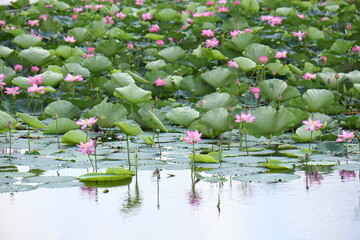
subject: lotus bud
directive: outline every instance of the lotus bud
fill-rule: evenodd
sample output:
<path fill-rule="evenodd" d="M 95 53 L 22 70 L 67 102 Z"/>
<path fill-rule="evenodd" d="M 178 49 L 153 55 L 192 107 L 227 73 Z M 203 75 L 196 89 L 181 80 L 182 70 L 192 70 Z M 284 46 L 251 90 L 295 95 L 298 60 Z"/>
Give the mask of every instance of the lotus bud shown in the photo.
<path fill-rule="evenodd" d="M 231 112 L 231 107 L 229 106 L 227 106 L 227 111 L 230 112 Z"/>
<path fill-rule="evenodd" d="M 198 104 L 199 104 L 200 107 L 203 107 L 204 103 L 205 102 L 201 99 Z"/>
<path fill-rule="evenodd" d="M 235 85 L 238 86 L 240 85 L 240 81 L 238 80 L 239 79 L 235 80 Z"/>
<path fill-rule="evenodd" d="M 10 131 L 13 127 L 13 125 L 11 121 L 8 121 L 7 126 Z"/>
<path fill-rule="evenodd" d="M 233 130 L 233 128 L 234 128 L 232 124 L 229 125 L 229 130 Z"/>
<path fill-rule="evenodd" d="M 280 102 L 283 98 L 280 94 L 277 98 Z"/>
<path fill-rule="evenodd" d="M 335 79 L 339 79 L 340 77 L 338 73 L 335 74 Z"/>

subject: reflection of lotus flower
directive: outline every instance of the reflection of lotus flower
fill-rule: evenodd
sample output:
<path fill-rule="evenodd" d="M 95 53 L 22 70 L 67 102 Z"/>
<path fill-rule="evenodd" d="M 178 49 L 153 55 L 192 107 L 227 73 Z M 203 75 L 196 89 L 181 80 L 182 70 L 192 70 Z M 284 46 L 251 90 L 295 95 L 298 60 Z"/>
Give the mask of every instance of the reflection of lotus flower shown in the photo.
<path fill-rule="evenodd" d="M 305 127 L 305 131 L 313 131 L 313 130 L 317 131 L 321 128 L 322 128 L 324 124 L 322 124 L 320 120 L 316 120 L 314 121 L 310 118 L 309 117 L 308 121 L 303 121 L 303 124 L 307 125 L 306 129 Z"/>
<path fill-rule="evenodd" d="M 321 181 L 324 179 L 321 174 L 318 173 L 320 172 L 314 171 L 309 174 L 308 173 L 308 177 L 311 185 L 313 183 L 321 184 Z"/>
<path fill-rule="evenodd" d="M 348 179 L 356 177 L 356 175 L 355 171 L 351 171 L 341 170 L 339 173 L 339 174 L 342 180 L 343 179 Z"/>
<path fill-rule="evenodd" d="M 356 135 L 352 132 L 347 132 L 343 130 L 342 129 L 342 134 L 337 135 L 338 137 L 338 139 L 336 139 L 336 142 L 351 142 L 352 140 L 355 136 Z"/>
<path fill-rule="evenodd" d="M 182 138 L 184 139 L 182 140 L 189 142 L 187 143 L 192 144 L 202 141 L 200 137 L 201 137 L 202 133 L 199 133 L 198 130 L 194 130 L 196 131 L 187 131 L 187 136 Z"/>
<path fill-rule="evenodd" d="M 194 190 L 193 190 L 188 194 L 189 200 L 189 204 L 193 206 L 199 206 L 201 202 L 202 198 L 202 197 L 199 192 L 198 192 Z"/>

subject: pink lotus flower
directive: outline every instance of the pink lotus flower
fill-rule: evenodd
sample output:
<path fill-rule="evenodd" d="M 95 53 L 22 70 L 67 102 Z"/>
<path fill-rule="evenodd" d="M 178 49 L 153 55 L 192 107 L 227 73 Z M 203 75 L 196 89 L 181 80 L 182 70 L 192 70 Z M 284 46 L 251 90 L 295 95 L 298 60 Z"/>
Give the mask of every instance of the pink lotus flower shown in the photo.
<path fill-rule="evenodd" d="M 82 77 L 82 75 L 76 75 L 76 76 L 69 74 L 67 74 L 64 80 L 70 82 L 79 82 L 84 80 Z"/>
<path fill-rule="evenodd" d="M 207 17 L 214 16 L 215 13 L 210 11 L 206 11 L 202 13 L 194 13 L 193 16 L 196 17 Z"/>
<path fill-rule="evenodd" d="M 233 1 L 234 5 L 240 5 L 240 1 L 234 1 L 234 3 Z"/>
<path fill-rule="evenodd" d="M 153 19 L 153 17 L 151 13 L 150 12 L 142 14 L 142 20 L 144 20 L 144 21 Z"/>
<path fill-rule="evenodd" d="M 127 15 L 125 13 L 119 12 L 114 15 L 121 20 L 125 19 Z"/>
<path fill-rule="evenodd" d="M 27 83 L 31 84 L 32 85 L 39 85 L 43 84 L 43 79 L 45 78 L 39 75 L 35 75 L 35 76 L 32 77 L 32 76 L 27 77 L 30 79 Z"/>
<path fill-rule="evenodd" d="M 261 90 L 260 89 L 259 87 L 252 87 L 250 91 L 252 92 L 256 99 L 259 99 Z"/>
<path fill-rule="evenodd" d="M 352 25 L 350 24 L 348 24 L 344 27 L 348 30 L 350 30 L 352 27 Z"/>
<path fill-rule="evenodd" d="M 188 142 L 188 144 L 194 144 L 198 142 L 202 141 L 200 137 L 202 136 L 202 133 L 199 133 L 198 130 L 192 131 L 188 130 L 190 131 L 187 131 L 187 136 L 182 138 L 184 139 L 183 140 Z"/>
<path fill-rule="evenodd" d="M 219 43 L 219 41 L 215 38 L 211 38 L 213 39 L 207 39 L 205 43 L 207 45 L 204 47 L 208 48 L 213 47 L 217 47 Z"/>
<path fill-rule="evenodd" d="M 38 20 L 28 20 L 28 23 L 27 24 L 32 27 L 37 26 L 39 26 L 39 22 L 41 21 Z"/>
<path fill-rule="evenodd" d="M 325 56 L 320 56 L 320 58 L 324 64 L 325 63 L 327 62 L 327 57 Z"/>
<path fill-rule="evenodd" d="M 88 47 L 87 50 L 89 53 L 94 53 L 96 49 L 95 47 Z"/>
<path fill-rule="evenodd" d="M 40 68 L 36 66 L 32 66 L 31 68 L 31 72 L 36 73 L 40 70 Z"/>
<path fill-rule="evenodd" d="M 280 17 L 272 17 L 270 20 L 270 25 L 272 26 L 281 25 L 282 23 L 282 18 Z"/>
<path fill-rule="evenodd" d="M 134 45 L 130 43 L 127 44 L 127 49 L 131 50 L 134 49 Z"/>
<path fill-rule="evenodd" d="M 5 26 L 6 25 L 6 21 L 4 20 L 0 20 L 0 26 Z"/>
<path fill-rule="evenodd" d="M 155 80 L 155 86 L 160 87 L 167 85 L 166 84 L 166 80 L 159 78 Z"/>
<path fill-rule="evenodd" d="M 79 15 L 73 14 L 71 17 L 73 21 L 74 19 L 74 21 L 77 20 L 78 16 Z"/>
<path fill-rule="evenodd" d="M 214 37 L 214 32 L 210 29 L 206 29 L 208 30 L 202 30 L 201 36 L 208 37 Z"/>
<path fill-rule="evenodd" d="M 297 17 L 301 18 L 299 19 L 304 19 L 305 17 L 305 15 L 301 14 L 297 14 Z"/>
<path fill-rule="evenodd" d="M 161 46 L 164 45 L 164 41 L 160 39 L 161 40 L 156 40 L 156 44 L 157 46 Z"/>
<path fill-rule="evenodd" d="M 268 61 L 268 57 L 266 56 L 260 56 L 259 59 L 259 63 L 262 64 L 266 64 Z"/>
<path fill-rule="evenodd" d="M 228 62 L 228 66 L 230 67 L 239 68 L 239 66 L 235 61 L 231 60 L 229 61 Z"/>
<path fill-rule="evenodd" d="M 135 5 L 142 6 L 144 5 L 144 0 L 135 0 Z"/>
<path fill-rule="evenodd" d="M 43 14 L 39 16 L 38 19 L 46 21 L 44 20 L 46 20 L 50 18 L 51 16 L 48 14 Z"/>
<path fill-rule="evenodd" d="M 227 2 L 227 0 L 219 0 L 218 3 L 219 4 L 226 4 Z"/>
<path fill-rule="evenodd" d="M 84 58 L 88 58 L 94 56 L 96 55 L 94 54 L 90 53 L 92 54 L 84 53 L 82 57 Z"/>
<path fill-rule="evenodd" d="M 114 24 L 114 21 L 111 16 L 105 16 L 103 20 L 104 24 Z"/>
<path fill-rule="evenodd" d="M 343 130 L 342 129 L 342 134 L 337 135 L 338 137 L 338 139 L 336 139 L 336 142 L 351 142 L 355 136 L 356 135 L 352 132 L 347 132 Z"/>
<path fill-rule="evenodd" d="M 208 6 L 213 6 L 214 4 L 214 2 L 212 1 L 207 1 L 206 4 Z"/>
<path fill-rule="evenodd" d="M 253 117 L 251 113 L 245 114 L 243 111 L 240 116 L 237 114 L 235 114 L 236 119 L 235 122 L 237 122 L 241 123 L 245 122 L 249 123 L 254 122 L 254 121 L 256 118 L 254 115 Z"/>
<path fill-rule="evenodd" d="M 104 5 L 102 4 L 98 4 L 94 6 L 93 9 L 95 11 L 96 11 L 104 7 Z"/>
<path fill-rule="evenodd" d="M 83 130 L 87 128 L 85 127 L 91 127 L 97 122 L 97 118 L 96 117 L 92 117 L 88 119 L 80 119 L 75 123 L 80 126 L 81 126 L 81 130 L 82 128 Z"/>
<path fill-rule="evenodd" d="M 161 31 L 161 28 L 157 25 L 159 24 L 153 24 L 155 25 L 151 25 L 150 29 L 149 27 L 149 32 L 157 32 Z"/>
<path fill-rule="evenodd" d="M 217 9 L 218 12 L 224 13 L 229 12 L 229 8 L 221 6 L 218 6 Z"/>
<path fill-rule="evenodd" d="M 76 40 L 73 36 L 66 36 L 65 38 L 64 36 L 64 41 L 67 42 L 73 43 L 77 41 Z"/>
<path fill-rule="evenodd" d="M 292 35 L 299 38 L 297 39 L 300 41 L 302 41 L 304 37 L 305 37 L 307 33 L 305 32 L 300 31 L 296 32 L 292 32 Z"/>
<path fill-rule="evenodd" d="M 14 66 L 14 70 L 18 72 L 21 72 L 23 70 L 23 66 L 19 64 L 15 65 Z"/>
<path fill-rule="evenodd" d="M 277 51 L 275 55 L 275 58 L 279 58 L 278 59 L 282 58 L 286 58 L 287 56 L 288 51 L 284 50 L 286 51 L 284 51 L 280 52 L 282 51 Z"/>
<path fill-rule="evenodd" d="M 356 45 L 352 48 L 353 53 L 354 52 L 360 52 L 360 46 Z"/>
<path fill-rule="evenodd" d="M 324 17 L 320 20 L 323 21 L 328 21 L 330 19 L 328 17 Z"/>
<path fill-rule="evenodd" d="M 312 74 L 308 72 L 303 75 L 303 79 L 307 80 L 316 79 L 316 74 Z"/>
<path fill-rule="evenodd" d="M 94 145 L 95 145 L 95 141 L 93 140 L 91 140 L 85 143 L 81 142 L 79 143 L 81 144 L 77 145 L 80 149 L 76 150 L 84 154 L 90 155 L 91 154 L 95 152 Z"/>
<path fill-rule="evenodd" d="M 7 83 L 3 82 L 5 78 L 5 74 L 1 73 L 0 76 L 0 90 L 4 89 L 3 88 L 3 86 L 7 85 L 5 84 Z"/>
<path fill-rule="evenodd" d="M 245 31 L 237 30 L 233 30 L 235 31 L 230 31 L 230 36 L 233 37 L 237 36 L 237 35 L 245 33 Z"/>
<path fill-rule="evenodd" d="M 20 87 L 5 87 L 6 92 L 5 90 L 4 92 L 8 95 L 12 95 L 15 96 L 21 93 L 19 91 Z"/>
<path fill-rule="evenodd" d="M 305 131 L 313 131 L 313 130 L 317 131 L 322 128 L 324 124 L 322 124 L 320 120 L 316 120 L 314 121 L 310 118 L 309 117 L 308 121 L 303 121 L 302 123 L 308 126 L 305 129 Z"/>
<path fill-rule="evenodd" d="M 44 88 L 45 88 L 44 86 L 40 86 L 40 88 L 38 85 L 34 84 L 32 86 L 27 88 L 28 93 L 32 93 L 43 94 L 45 93 Z"/>
<path fill-rule="evenodd" d="M 79 7 L 77 7 L 73 9 L 74 14 L 75 13 L 78 13 L 83 11 L 83 8 Z"/>

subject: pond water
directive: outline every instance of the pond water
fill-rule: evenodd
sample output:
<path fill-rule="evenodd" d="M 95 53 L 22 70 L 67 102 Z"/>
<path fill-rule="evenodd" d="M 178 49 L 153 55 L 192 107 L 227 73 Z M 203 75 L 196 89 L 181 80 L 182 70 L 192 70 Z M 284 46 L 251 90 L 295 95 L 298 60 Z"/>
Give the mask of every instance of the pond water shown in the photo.
<path fill-rule="evenodd" d="M 31 191 L 0 194 L 0 220 L 1 224 L 0 239 L 9 240 L 23 240 L 34 239 L 38 240 L 103 239 L 236 239 L 277 240 L 281 239 L 294 240 L 345 240 L 358 239 L 360 232 L 360 190 L 359 173 L 344 174 L 338 170 L 327 172 L 315 172 L 309 176 L 309 189 L 306 189 L 306 179 L 303 172 L 296 171 L 300 178 L 289 182 L 269 183 L 245 183 L 232 180 L 222 183 L 212 183 L 201 181 L 193 185 L 190 170 L 163 170 L 158 173 L 144 170 L 138 172 L 138 178 L 134 177 L 129 185 L 107 188 L 100 188 L 81 186 L 51 189 L 41 188 Z M 87 171 L 82 169 L 65 169 L 57 171 L 48 171 L 46 175 L 80 175 Z"/>

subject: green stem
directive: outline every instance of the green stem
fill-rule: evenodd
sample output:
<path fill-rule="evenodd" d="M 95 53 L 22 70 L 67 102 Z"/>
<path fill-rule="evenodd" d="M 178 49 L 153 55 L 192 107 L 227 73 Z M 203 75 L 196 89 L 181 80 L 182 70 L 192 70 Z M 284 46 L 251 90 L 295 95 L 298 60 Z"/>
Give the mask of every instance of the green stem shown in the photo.
<path fill-rule="evenodd" d="M 195 166 L 195 143 L 194 142 L 192 143 L 193 147 L 192 151 L 193 157 L 191 166 L 192 172 L 194 170 Z"/>
<path fill-rule="evenodd" d="M 247 135 L 245 131 L 244 134 L 246 149 L 247 155 L 249 155 L 248 146 L 247 139 Z"/>
<path fill-rule="evenodd" d="M 311 129 L 310 136 L 309 147 L 309 151 L 311 151 L 311 144 L 313 131 Z"/>
<path fill-rule="evenodd" d="M 28 126 L 28 148 L 29 154 L 31 152 L 30 143 L 31 142 L 30 139 L 30 129 Z"/>
<path fill-rule="evenodd" d="M 57 139 L 58 149 L 60 149 L 59 133 L 58 126 L 58 117 L 55 118 L 56 124 L 56 133 Z"/>
<path fill-rule="evenodd" d="M 91 158 L 89 154 L 87 154 L 90 162 L 94 172 L 95 168 L 92 162 Z"/>
<path fill-rule="evenodd" d="M 9 129 L 9 136 L 10 140 L 9 145 L 9 159 L 13 158 L 12 157 L 12 138 L 11 129 Z"/>
<path fill-rule="evenodd" d="M 127 135 L 126 134 L 127 138 L 127 150 L 128 160 L 128 164 L 129 170 L 131 170 L 130 155 L 130 151 L 129 140 L 129 136 Z"/>
<path fill-rule="evenodd" d="M 240 123 L 239 130 L 239 151 L 241 151 L 242 147 L 242 140 L 243 136 L 242 123 Z"/>
<path fill-rule="evenodd" d="M 96 154 L 97 144 L 95 140 L 94 148 L 95 152 L 94 150 L 94 161 L 95 169 L 95 173 L 97 173 L 97 168 L 98 170 L 97 163 L 97 152 Z"/>

